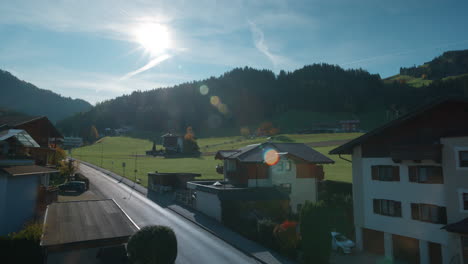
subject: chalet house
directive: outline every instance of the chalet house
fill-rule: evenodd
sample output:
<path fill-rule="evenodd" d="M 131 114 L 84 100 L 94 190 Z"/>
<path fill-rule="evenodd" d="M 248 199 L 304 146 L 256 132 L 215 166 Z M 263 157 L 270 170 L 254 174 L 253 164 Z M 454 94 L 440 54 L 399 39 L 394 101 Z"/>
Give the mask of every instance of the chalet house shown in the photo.
<path fill-rule="evenodd" d="M 49 157 L 55 153 L 55 148 L 63 141 L 63 137 L 61 134 L 50 121 L 47 117 L 43 116 L 38 117 L 16 116 L 0 116 L 0 130 L 13 129 L 18 129 L 26 131 L 40 146 L 31 149 L 31 154 L 36 161 L 36 164 L 41 165 L 47 165 Z"/>
<path fill-rule="evenodd" d="M 182 153 L 183 149 L 184 137 L 182 136 L 169 133 L 165 134 L 166 135 L 161 136 L 162 140 L 162 144 L 166 151 L 166 152 L 171 153 Z"/>
<path fill-rule="evenodd" d="M 321 164 L 335 163 L 330 159 L 309 147 L 299 143 L 267 143 L 251 145 L 237 150 L 219 150 L 214 159 L 223 160 L 224 165 L 217 168 L 218 172 L 224 174 L 224 181 L 212 182 L 197 181 L 188 183 L 188 188 L 194 191 L 196 199 L 193 203 L 197 209 L 218 220 L 222 218 L 221 206 L 222 200 L 256 201 L 275 200 L 286 205 L 289 212 L 298 213 L 302 205 L 307 201 L 317 202 L 317 182 L 323 179 L 324 173 Z"/>
<path fill-rule="evenodd" d="M 331 151 L 330 154 L 352 154 L 352 161 L 354 218 L 357 248 L 411 263 L 468 263 L 468 101 L 459 99 L 450 99 L 432 103 L 374 130 Z"/>
<path fill-rule="evenodd" d="M 50 202 L 50 197 L 46 189 L 49 184 L 49 178 L 52 173 L 58 173 L 57 170 L 35 165 L 35 160 L 30 154 L 35 148 L 39 148 L 39 145 L 26 131 L 17 129 L 7 129 L 0 132 L 0 231 L 0 235 L 6 235 L 9 233 L 19 231 L 27 221 L 31 220 L 40 215 L 42 207 L 44 209 L 44 203 Z"/>

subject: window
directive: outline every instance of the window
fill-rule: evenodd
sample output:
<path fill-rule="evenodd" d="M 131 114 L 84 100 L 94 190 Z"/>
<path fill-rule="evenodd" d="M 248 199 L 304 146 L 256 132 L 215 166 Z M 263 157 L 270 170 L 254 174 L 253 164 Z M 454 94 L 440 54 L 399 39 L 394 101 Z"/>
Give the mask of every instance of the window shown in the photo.
<path fill-rule="evenodd" d="M 378 199 L 374 199 L 373 202 L 373 207 L 374 213 L 389 216 L 397 217 L 401 217 L 402 216 L 401 207 L 401 202 L 390 200 Z"/>
<path fill-rule="evenodd" d="M 422 204 L 412 203 L 411 205 L 411 209 L 412 219 L 439 224 L 446 224 L 447 222 L 446 208 L 444 207 L 434 205 L 426 204 Z"/>
<path fill-rule="evenodd" d="M 468 167 L 468 151 L 459 151 L 459 167 Z"/>
<path fill-rule="evenodd" d="M 426 183 L 435 184 L 442 184 L 443 182 L 443 178 L 442 167 L 436 166 L 409 166 L 409 174 L 408 172 L 410 182 Z"/>
<path fill-rule="evenodd" d="M 463 204 L 463 210 L 468 210 L 468 193 L 464 193 L 462 194 Z"/>
<path fill-rule="evenodd" d="M 290 171 L 291 169 L 291 160 L 290 162 L 289 160 L 285 162 L 285 169 L 286 171 Z"/>
<path fill-rule="evenodd" d="M 371 167 L 372 171 L 371 172 L 372 176 L 372 180 L 385 181 L 400 181 L 399 168 L 398 166 L 383 166 L 379 165 L 381 166 L 373 166 Z"/>
<path fill-rule="evenodd" d="M 276 165 L 276 169 L 279 171 L 283 171 L 284 165 L 282 161 L 278 162 Z"/>

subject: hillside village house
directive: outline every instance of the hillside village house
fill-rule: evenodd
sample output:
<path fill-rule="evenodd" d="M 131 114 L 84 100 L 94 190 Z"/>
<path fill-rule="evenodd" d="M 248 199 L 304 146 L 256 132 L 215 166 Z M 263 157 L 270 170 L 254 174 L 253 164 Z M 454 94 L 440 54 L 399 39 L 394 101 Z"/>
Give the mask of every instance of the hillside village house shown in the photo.
<path fill-rule="evenodd" d="M 0 116 L 0 130 L 11 129 L 20 129 L 26 131 L 40 146 L 30 149 L 30 154 L 35 160 L 37 165 L 47 165 L 49 157 L 55 153 L 55 148 L 63 142 L 63 137 L 61 134 L 50 121 L 47 117 L 43 116 L 36 117 L 20 116 Z"/>
<path fill-rule="evenodd" d="M 50 198 L 46 189 L 48 187 L 50 175 L 59 171 L 36 165 L 35 160 L 31 157 L 30 153 L 33 149 L 41 147 L 26 131 L 17 129 L 7 129 L 5 130 L 0 130 L 0 229 L 0 235 L 7 235 L 8 233 L 20 231 L 24 224 L 33 219 L 41 213 L 41 209 L 45 209 L 45 204 L 49 202 Z"/>
<path fill-rule="evenodd" d="M 451 99 L 433 103 L 393 121 L 331 151 L 330 154 L 352 154 L 354 217 L 357 247 L 364 250 L 413 263 L 468 263 L 468 101 L 455 99 Z"/>
<path fill-rule="evenodd" d="M 188 183 L 188 188 L 192 190 L 196 199 L 193 203 L 197 209 L 214 218 L 221 221 L 222 216 L 221 203 L 225 200 L 252 201 L 278 201 L 278 203 L 284 203 L 287 208 L 294 213 L 298 213 L 306 201 L 317 202 L 317 182 L 323 179 L 324 173 L 321 164 L 327 164 L 334 163 L 334 161 L 305 145 L 301 143 L 268 143 L 250 145 L 237 150 L 221 150 L 216 153 L 215 159 L 223 160 L 224 165 L 217 168 L 218 172 L 223 173 L 225 181 L 196 181 Z"/>

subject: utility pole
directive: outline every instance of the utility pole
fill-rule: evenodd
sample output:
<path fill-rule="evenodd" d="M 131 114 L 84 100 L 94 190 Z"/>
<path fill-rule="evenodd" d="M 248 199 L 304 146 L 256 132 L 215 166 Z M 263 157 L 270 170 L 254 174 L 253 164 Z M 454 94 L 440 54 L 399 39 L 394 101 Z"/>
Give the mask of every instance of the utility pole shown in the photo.
<path fill-rule="evenodd" d="M 135 152 L 135 161 L 134 168 L 134 172 L 135 184 L 137 179 L 137 177 L 136 179 L 137 167 L 137 152 Z"/>
<path fill-rule="evenodd" d="M 102 139 L 100 143 L 101 145 L 101 166 L 100 166 L 102 169 L 103 165 L 103 141 Z"/>

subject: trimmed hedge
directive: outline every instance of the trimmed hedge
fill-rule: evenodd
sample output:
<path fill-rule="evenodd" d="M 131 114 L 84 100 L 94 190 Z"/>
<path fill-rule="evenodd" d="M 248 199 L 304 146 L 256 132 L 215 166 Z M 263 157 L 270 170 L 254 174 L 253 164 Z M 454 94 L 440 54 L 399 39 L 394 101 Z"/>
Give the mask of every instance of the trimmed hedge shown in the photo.
<path fill-rule="evenodd" d="M 177 257 L 177 240 L 175 234 L 171 228 L 166 226 L 159 226 L 147 226 L 143 228 L 130 237 L 127 246 L 127 252 L 132 263 L 145 264 L 173 264 Z"/>

